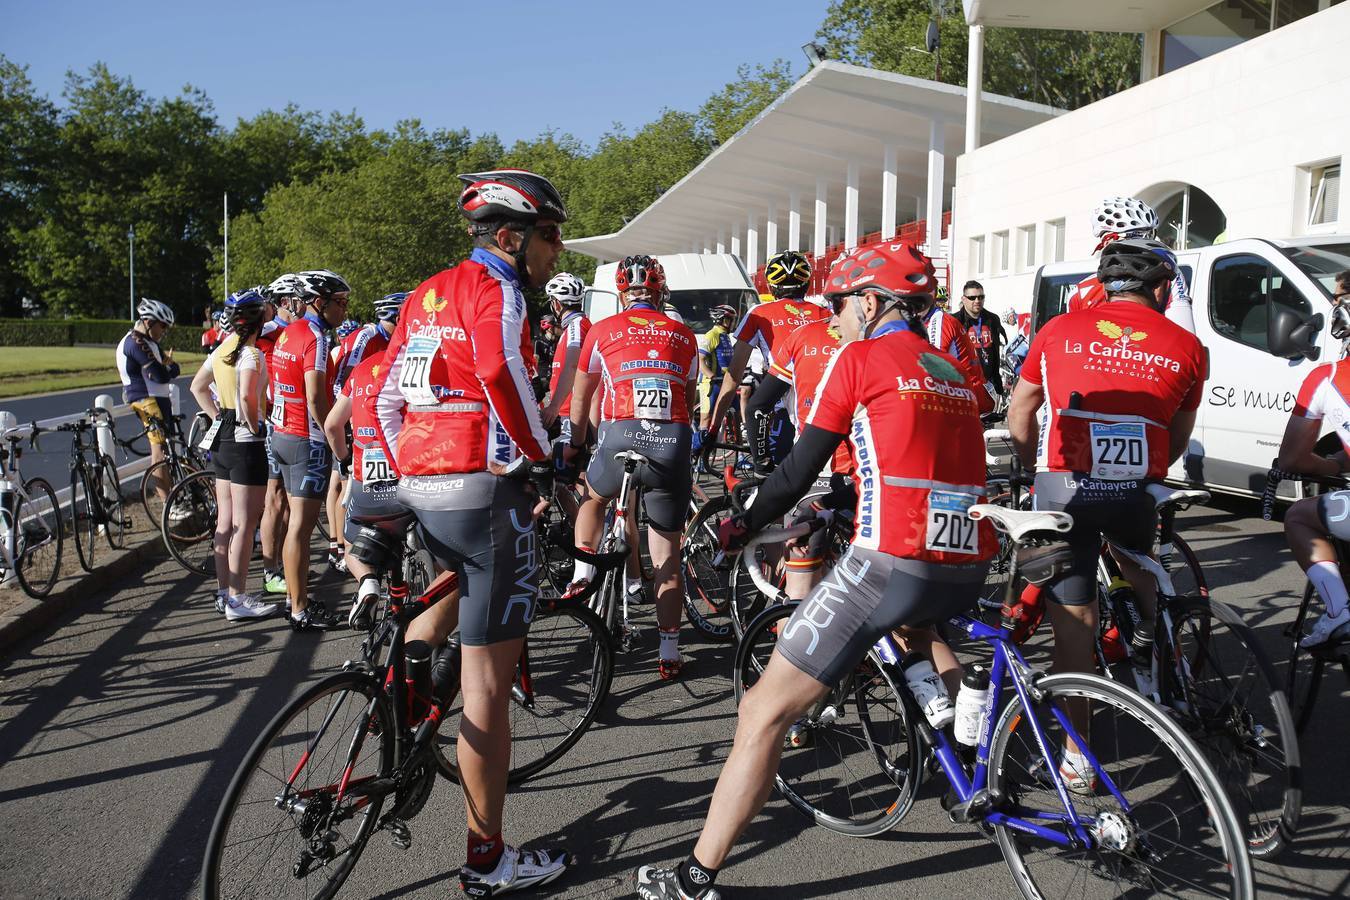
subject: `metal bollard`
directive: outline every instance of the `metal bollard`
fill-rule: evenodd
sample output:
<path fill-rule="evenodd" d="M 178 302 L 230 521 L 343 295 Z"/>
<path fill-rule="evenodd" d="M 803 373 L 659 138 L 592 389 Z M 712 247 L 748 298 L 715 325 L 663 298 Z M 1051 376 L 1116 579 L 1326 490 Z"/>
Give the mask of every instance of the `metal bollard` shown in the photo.
<path fill-rule="evenodd" d="M 110 420 L 99 417 L 97 422 L 96 433 L 99 452 L 115 460 L 114 452 L 116 448 Z M 106 394 L 99 394 L 94 401 L 94 407 L 105 410 L 111 415 L 115 405 L 113 398 Z"/>
<path fill-rule="evenodd" d="M 172 409 L 175 413 L 182 412 L 181 391 L 178 382 L 171 382 L 169 386 L 169 396 Z"/>

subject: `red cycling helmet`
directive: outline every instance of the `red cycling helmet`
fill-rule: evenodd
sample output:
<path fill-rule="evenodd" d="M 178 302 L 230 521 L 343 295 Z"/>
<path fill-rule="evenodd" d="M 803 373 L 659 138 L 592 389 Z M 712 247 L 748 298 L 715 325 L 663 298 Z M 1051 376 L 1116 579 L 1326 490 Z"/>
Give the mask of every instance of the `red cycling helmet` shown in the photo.
<path fill-rule="evenodd" d="M 933 296 L 938 286 L 933 263 L 912 244 L 907 242 L 877 243 L 857 248 L 833 263 L 827 277 L 824 294 L 828 299 L 856 293 L 864 289 L 874 290 L 895 298 L 927 298 Z"/>
<path fill-rule="evenodd" d="M 626 256 L 620 263 L 615 274 L 616 287 L 618 291 L 625 292 L 635 287 L 645 287 L 650 291 L 654 299 L 663 299 L 666 283 L 664 270 L 658 260 L 648 255 Z"/>

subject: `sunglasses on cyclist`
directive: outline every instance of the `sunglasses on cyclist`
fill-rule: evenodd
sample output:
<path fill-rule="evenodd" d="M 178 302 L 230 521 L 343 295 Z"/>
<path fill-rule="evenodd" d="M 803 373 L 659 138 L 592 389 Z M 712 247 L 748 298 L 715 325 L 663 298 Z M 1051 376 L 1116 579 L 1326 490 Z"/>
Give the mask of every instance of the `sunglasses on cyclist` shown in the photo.
<path fill-rule="evenodd" d="M 970 295 L 964 295 L 965 299 L 972 300 L 981 300 L 981 301 L 985 299 L 985 294 L 981 293 L 982 294 Z"/>
<path fill-rule="evenodd" d="M 562 230 L 561 225 L 557 224 L 534 225 L 534 234 L 549 243 L 558 244 L 562 242 Z"/>

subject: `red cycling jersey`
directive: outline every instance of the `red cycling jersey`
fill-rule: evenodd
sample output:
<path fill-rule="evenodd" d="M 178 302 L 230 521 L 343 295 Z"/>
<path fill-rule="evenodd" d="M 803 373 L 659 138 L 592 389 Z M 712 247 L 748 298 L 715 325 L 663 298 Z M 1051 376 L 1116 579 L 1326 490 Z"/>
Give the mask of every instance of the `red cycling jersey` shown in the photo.
<path fill-rule="evenodd" d="M 366 324 L 345 337 L 332 351 L 330 360 L 335 395 L 341 392 L 346 381 L 356 366 L 367 356 L 383 352 L 387 348 L 389 339 L 378 324 Z"/>
<path fill-rule="evenodd" d="M 604 387 L 601 411 L 602 421 L 641 419 L 686 424 L 690 422 L 687 385 L 697 374 L 697 343 L 693 332 L 685 325 L 643 304 L 636 304 L 595 324 L 590 330 L 583 344 L 579 365 L 590 373 L 602 373 Z"/>
<path fill-rule="evenodd" d="M 762 303 L 750 309 L 733 332 L 734 338 L 747 344 L 763 353 L 766 363 L 773 359 L 774 348 L 794 330 L 813 321 L 825 320 L 830 317 L 830 311 L 815 303 L 800 299 L 782 299 Z"/>
<path fill-rule="evenodd" d="M 1310 372 L 1300 388 L 1292 414 L 1311 420 L 1328 419 L 1346 451 L 1350 452 L 1350 396 L 1350 367 L 1344 359 L 1333 363 L 1323 364 L 1316 367 Z"/>
<path fill-rule="evenodd" d="M 841 337 L 828 320 L 811 322 L 791 332 L 775 350 L 770 373 L 793 386 L 794 402 L 789 408 L 794 428 L 800 433 L 802 425 L 808 419 L 818 389 L 827 367 L 838 351 Z M 835 449 L 830 471 L 847 474 L 852 470 L 851 459 L 846 443 Z"/>
<path fill-rule="evenodd" d="M 1045 389 L 1047 414 L 1039 438 L 1037 470 L 1081 473 L 1102 480 L 1161 479 L 1169 466 L 1168 429 L 1177 410 L 1197 410 L 1207 374 L 1207 356 L 1199 339 L 1158 312 L 1132 301 L 1108 301 L 1089 310 L 1059 315 L 1043 326 L 1032 341 L 1020 378 Z M 1071 394 L 1081 395 L 1081 409 L 1070 409 Z"/>
<path fill-rule="evenodd" d="M 263 354 L 266 369 L 270 374 L 273 365 L 272 356 L 275 345 L 286 325 L 277 318 L 263 324 L 256 340 L 255 345 Z M 269 376 L 265 392 L 269 406 L 272 393 L 271 380 Z"/>
<path fill-rule="evenodd" d="M 352 476 L 359 482 L 389 481 L 395 477 L 393 468 L 390 464 L 379 441 L 375 404 L 378 377 L 384 354 L 380 351 L 369 354 L 353 369 L 341 390 L 342 395 L 348 397 L 351 403 L 352 455 Z"/>
<path fill-rule="evenodd" d="M 855 466 L 854 479 L 858 494 L 854 544 L 903 558 L 947 564 L 971 563 L 990 558 L 998 545 L 991 525 L 970 520 L 968 507 L 984 500 L 986 467 L 977 396 L 983 392 L 953 358 L 898 324 L 882 326 L 877 337 L 848 344 L 835 355 L 816 394 L 807 424 L 847 436 Z"/>
<path fill-rule="evenodd" d="M 954 316 L 935 306 L 923 317 L 930 344 L 954 358 L 976 387 L 981 414 L 993 411 L 993 401 L 986 384 L 979 356 L 971 342 L 965 326 Z"/>
<path fill-rule="evenodd" d="M 535 461 L 547 458 L 549 445 L 527 372 L 523 346 L 529 342 L 525 303 L 513 268 L 498 257 L 479 248 L 464 262 L 427 280 L 409 296 L 390 341 L 378 379 L 377 414 L 383 449 L 396 466 L 395 476 L 478 472 L 488 470 L 490 464 L 508 465 L 521 454 Z"/>
<path fill-rule="evenodd" d="M 329 363 L 329 336 L 326 328 L 316 315 L 311 313 L 287 326 L 274 343 L 269 364 L 272 406 L 269 418 L 277 432 L 320 442 L 326 441 L 321 423 L 316 423 L 310 413 L 306 394 L 305 373 L 318 372 L 324 374 L 326 383 L 331 391 Z"/>
<path fill-rule="evenodd" d="M 551 365 L 550 396 L 556 393 L 561 377 L 567 351 L 574 347 L 581 348 L 592 326 L 591 320 L 582 313 L 573 311 L 566 314 L 561 323 L 562 335 L 555 349 Z M 571 392 L 563 399 L 558 411 L 561 418 L 568 418 L 571 406 Z"/>
<path fill-rule="evenodd" d="M 1078 283 L 1068 298 L 1066 312 L 1075 312 L 1092 308 L 1108 299 L 1104 287 L 1094 274 Z"/>

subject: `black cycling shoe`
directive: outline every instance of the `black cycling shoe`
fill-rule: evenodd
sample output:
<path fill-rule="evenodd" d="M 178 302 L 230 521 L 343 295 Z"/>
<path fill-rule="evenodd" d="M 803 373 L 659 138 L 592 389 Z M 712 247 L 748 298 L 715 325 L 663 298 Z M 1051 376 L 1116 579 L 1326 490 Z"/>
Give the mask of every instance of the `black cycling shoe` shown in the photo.
<path fill-rule="evenodd" d="M 678 874 L 675 868 L 660 868 L 653 866 L 642 866 L 636 872 L 636 893 L 641 900 L 720 900 L 721 896 L 714 886 L 706 886 L 694 894 L 687 893 L 680 886 Z"/>
<path fill-rule="evenodd" d="M 340 618 L 336 612 L 330 611 L 322 601 L 312 601 L 300 614 L 288 616 L 288 621 L 293 630 L 298 632 L 310 629 L 323 630 L 335 627 L 340 622 Z"/>

